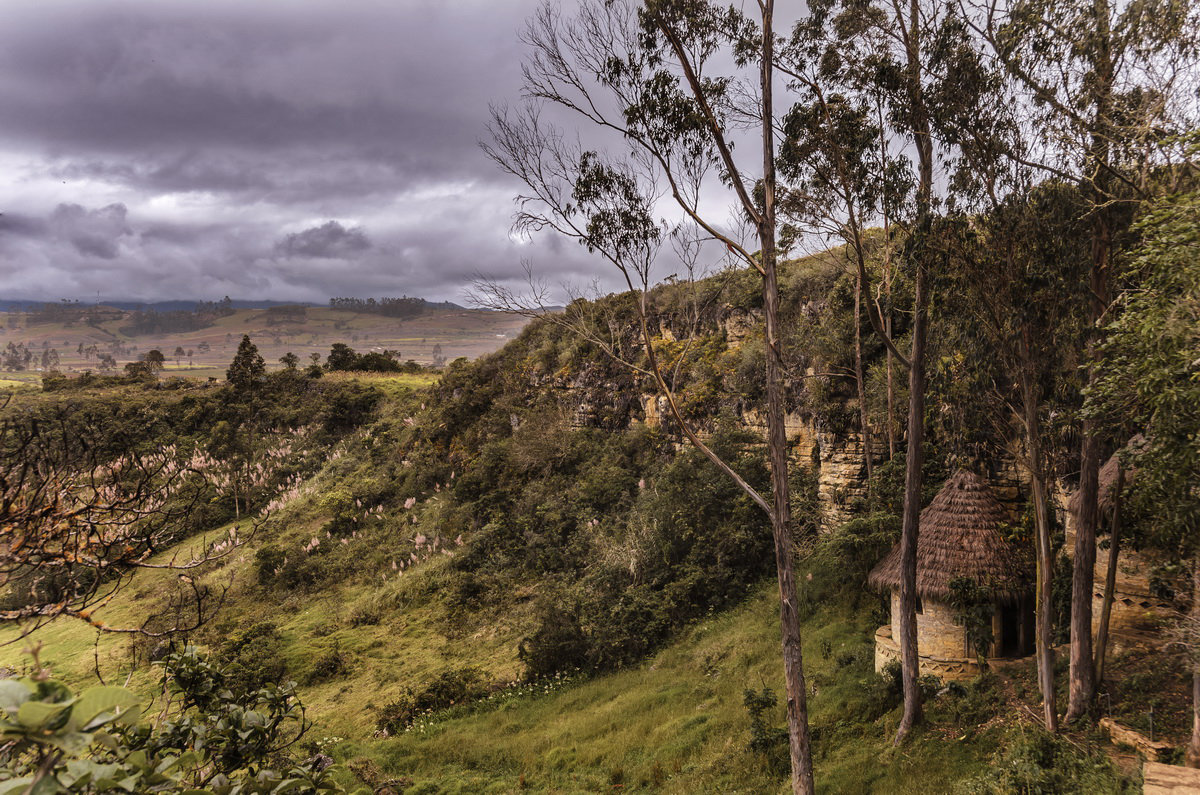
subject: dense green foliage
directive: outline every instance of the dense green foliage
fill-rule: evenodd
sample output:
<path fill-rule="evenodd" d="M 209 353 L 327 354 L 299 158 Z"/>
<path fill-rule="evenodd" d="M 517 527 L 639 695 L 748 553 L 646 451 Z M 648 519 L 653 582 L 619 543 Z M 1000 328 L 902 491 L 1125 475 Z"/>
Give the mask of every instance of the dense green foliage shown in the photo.
<path fill-rule="evenodd" d="M 389 350 L 368 352 L 360 354 L 344 343 L 334 343 L 326 360 L 325 369 L 331 371 L 347 371 L 395 373 L 418 373 L 426 369 L 412 360 L 402 363 L 398 360 L 398 352 Z"/>
<path fill-rule="evenodd" d="M 270 795 L 344 791 L 331 780 L 328 770 L 332 760 L 316 756 L 301 762 L 285 754 L 310 727 L 291 684 L 250 689 L 230 689 L 223 673 L 190 647 L 170 655 L 162 664 L 168 705 L 153 722 L 142 722 L 138 697 L 122 687 L 96 686 L 77 694 L 62 683 L 41 675 L 4 681 L 0 694 L 0 738 L 5 741 L 0 793 L 132 792 L 192 793 L 196 795 Z"/>

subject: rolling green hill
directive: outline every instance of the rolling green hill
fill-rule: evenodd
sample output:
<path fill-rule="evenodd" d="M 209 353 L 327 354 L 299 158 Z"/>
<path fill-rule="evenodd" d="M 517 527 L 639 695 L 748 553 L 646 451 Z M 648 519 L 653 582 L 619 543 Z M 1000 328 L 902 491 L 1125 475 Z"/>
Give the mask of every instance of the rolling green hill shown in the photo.
<path fill-rule="evenodd" d="M 217 420 L 243 423 L 243 454 L 266 463 L 260 490 L 243 494 L 259 519 L 241 521 L 246 544 L 202 572 L 201 582 L 226 592 L 218 615 L 184 641 L 200 644 L 243 682 L 295 679 L 314 725 L 302 750 L 331 753 L 345 783 L 405 793 L 544 792 L 784 792 L 787 782 L 778 735 L 784 708 L 762 692 L 780 693 L 777 604 L 770 571 L 769 536 L 756 509 L 717 472 L 643 413 L 631 376 L 552 323 L 533 323 L 496 354 L 452 366 L 430 387 L 395 378 L 341 374 L 312 381 L 283 373 L 255 393 L 199 386 L 170 390 L 134 385 L 66 398 L 138 443 L 212 447 Z M 807 543 L 798 564 L 817 778 L 824 792 L 1002 792 L 1017 784 L 1051 790 L 1063 780 L 1090 792 L 1122 792 L 1123 779 L 1087 736 L 1052 742 L 1033 732 L 1024 707 L 1037 699 L 1028 671 L 945 690 L 930 686 L 929 724 L 901 750 L 890 746 L 900 701 L 897 680 L 873 672 L 873 630 L 883 619 L 861 576 L 890 540 L 884 502 L 860 506 L 872 520 Z M 729 400 L 753 398 L 755 384 L 739 375 L 756 352 L 729 342 L 728 324 L 715 317 L 681 363 L 689 413 L 706 418 L 711 442 L 757 483 L 764 477 L 759 442 L 729 417 Z M 149 700 L 157 695 L 158 639 L 99 633 L 88 623 L 61 619 L 38 632 L 43 662 L 68 681 L 126 681 Z M 130 627 L 163 610 L 181 583 L 172 570 L 139 571 L 95 617 L 112 627 Z M 791 272 L 788 284 L 796 305 L 811 314 L 835 275 L 819 260 Z M 233 519 L 229 493 L 216 491 L 202 527 L 212 539 Z M 273 444 L 282 426 L 298 438 L 292 457 L 255 456 L 256 446 Z M 26 642 L 8 627 L 0 664 L 20 670 Z M 807 412 L 843 412 L 836 390 L 805 395 Z M 796 482 L 798 517 L 818 512 L 813 482 Z M 725 311 L 748 316 L 754 305 L 728 280 L 718 288 L 735 302 Z M 22 398 L 15 410 L 51 411 L 59 398 L 50 393 Z M 663 289 L 654 298 L 667 328 L 677 296 Z M 875 495 L 895 488 L 896 467 L 882 467 Z M 758 728 L 745 705 L 748 689 L 764 699 Z M 158 560 L 199 547 L 206 537 L 194 534 Z M 715 400 L 711 383 L 719 377 L 731 388 Z"/>

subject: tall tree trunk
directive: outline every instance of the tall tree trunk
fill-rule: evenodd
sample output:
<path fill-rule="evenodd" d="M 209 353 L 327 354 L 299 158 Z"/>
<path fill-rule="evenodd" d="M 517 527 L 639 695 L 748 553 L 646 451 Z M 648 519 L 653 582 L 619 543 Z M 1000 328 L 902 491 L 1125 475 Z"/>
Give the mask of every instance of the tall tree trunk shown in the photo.
<path fill-rule="evenodd" d="M 1039 400 L 1034 383 L 1030 348 L 1029 331 L 1025 328 L 1022 339 L 1021 387 L 1031 488 L 1034 503 L 1036 560 L 1036 618 L 1035 641 L 1039 689 L 1042 695 L 1045 726 L 1049 732 L 1057 732 L 1058 726 L 1054 673 L 1055 658 L 1052 641 L 1052 607 L 1053 561 L 1050 534 L 1050 515 L 1040 435 Z"/>
<path fill-rule="evenodd" d="M 893 275 L 891 257 L 892 238 L 891 239 L 889 210 L 885 201 L 883 208 L 884 257 L 882 279 L 884 298 L 884 308 L 883 315 L 885 336 L 891 340 L 893 334 L 892 313 L 892 285 Z M 886 350 L 886 427 L 889 461 L 894 459 L 896 451 L 894 400 L 894 361 L 891 349 L 885 346 Z M 886 136 L 880 136 L 881 162 L 886 161 Z M 879 118 L 879 129 L 884 130 L 882 107 L 877 104 L 877 111 Z"/>
<path fill-rule="evenodd" d="M 887 352 L 886 366 L 887 390 L 887 437 L 889 452 L 889 461 L 895 457 L 896 451 L 895 417 L 894 408 L 894 359 L 890 348 Z M 887 312 L 885 319 L 885 333 L 890 337 L 893 333 L 892 329 L 890 283 L 887 288 L 888 296 L 886 300 Z"/>
<path fill-rule="evenodd" d="M 1092 606 L 1096 549 L 1096 529 L 1098 522 L 1098 476 L 1100 452 L 1099 440 L 1095 436 L 1094 422 L 1085 421 L 1081 456 L 1080 507 L 1076 525 L 1072 585 L 1069 687 L 1069 701 L 1066 720 L 1069 724 L 1081 717 L 1091 704 L 1095 690 L 1095 676 L 1092 646 Z"/>
<path fill-rule="evenodd" d="M 860 272 L 856 279 L 854 306 L 855 324 L 854 330 L 855 346 L 855 374 L 859 407 L 860 430 L 863 458 L 867 481 L 868 497 L 870 493 L 873 470 L 871 437 L 866 394 L 862 350 L 861 319 L 861 310 L 863 283 Z"/>
<path fill-rule="evenodd" d="M 914 139 L 918 162 L 918 181 L 916 195 L 917 244 L 911 247 L 915 258 L 914 312 L 909 374 L 909 403 L 907 425 L 907 451 L 901 546 L 900 610 L 899 623 L 904 709 L 894 742 L 899 745 L 922 716 L 916 622 L 916 564 L 922 485 L 925 386 L 925 353 L 929 302 L 928 273 L 932 227 L 933 151 L 932 129 L 924 99 L 922 83 L 921 12 L 919 0 L 910 0 L 906 52 L 906 75 L 910 100 Z"/>
<path fill-rule="evenodd" d="M 773 496 L 772 526 L 780 601 L 781 637 L 784 663 L 793 793 L 797 795 L 812 795 L 814 787 L 796 586 L 794 576 L 788 474 L 788 449 L 784 424 L 781 344 L 779 336 L 776 234 L 773 105 L 773 0 L 768 0 L 763 6 L 763 55 L 761 71 L 763 170 L 763 207 L 759 233 L 764 274 L 763 289 L 766 342 L 766 375 L 768 444 Z"/>
<path fill-rule="evenodd" d="M 1193 657 L 1193 703 L 1192 707 L 1193 719 L 1192 733 L 1185 757 L 1185 761 L 1188 767 L 1200 768 L 1200 649 L 1191 649 Z M 1193 600 L 1191 609 L 1192 635 L 1194 643 L 1200 635 L 1200 552 L 1193 561 Z"/>
<path fill-rule="evenodd" d="M 1099 519 L 1099 471 L 1101 463 L 1101 446 L 1096 422 L 1086 418 L 1082 423 L 1082 438 L 1080 464 L 1080 506 L 1076 524 L 1072 586 L 1069 689 L 1069 701 L 1066 719 L 1069 724 L 1081 717 L 1090 706 L 1095 694 L 1095 676 L 1092 631 L 1094 577 L 1097 530 Z M 1093 259 L 1091 280 L 1093 337 L 1087 348 L 1087 360 L 1094 363 L 1096 356 L 1096 328 L 1107 305 L 1109 239 L 1104 218 L 1099 217 L 1093 243 Z M 1089 369 L 1088 382 L 1092 383 L 1096 378 L 1094 366 Z"/>
<path fill-rule="evenodd" d="M 1095 653 L 1095 679 L 1097 686 L 1102 685 L 1103 679 L 1112 607 L 1115 596 L 1115 589 L 1120 543 L 1120 515 L 1124 477 L 1124 469 L 1119 465 L 1114 493 L 1110 524 L 1110 544 L 1101 614 L 1097 633 Z"/>
<path fill-rule="evenodd" d="M 927 273 L 923 252 L 919 252 L 916 270 L 914 312 L 909 379 L 908 435 L 901 547 L 900 613 L 899 620 L 904 709 L 895 740 L 898 745 L 921 717 L 921 699 L 919 687 L 919 663 L 916 626 L 916 559 L 922 484 L 925 378 L 924 356 L 928 308 Z"/>
<path fill-rule="evenodd" d="M 1112 86 L 1114 68 L 1112 60 L 1109 0 L 1092 0 L 1095 20 L 1093 86 L 1094 114 L 1091 145 L 1087 156 L 1087 178 L 1093 204 L 1092 259 L 1089 279 L 1091 291 L 1089 314 L 1091 338 L 1087 346 L 1088 384 L 1094 383 L 1099 324 L 1109 302 L 1109 260 L 1111 248 L 1111 230 L 1107 206 L 1110 199 L 1108 168 L 1110 145 Z M 1080 462 L 1080 510 L 1077 518 L 1072 585 L 1069 700 L 1066 718 L 1068 723 L 1079 719 L 1090 706 L 1095 694 L 1095 675 L 1092 642 L 1092 600 L 1098 519 L 1098 479 L 1101 451 L 1095 420 L 1085 419 L 1082 423 L 1082 438 Z"/>

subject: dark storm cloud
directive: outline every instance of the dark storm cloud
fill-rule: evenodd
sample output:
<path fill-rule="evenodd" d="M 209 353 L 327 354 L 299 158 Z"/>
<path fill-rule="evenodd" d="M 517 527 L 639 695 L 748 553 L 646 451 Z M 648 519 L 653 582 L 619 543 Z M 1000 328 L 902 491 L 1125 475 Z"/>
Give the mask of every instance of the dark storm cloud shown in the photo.
<path fill-rule="evenodd" d="M 490 103 L 518 99 L 521 49 L 516 33 L 538 0 L 406 0 L 296 0 L 248 3 L 238 0 L 7 0 L 0 38 L 0 178 L 8 189 L 0 210 L 0 295 L 50 300 L 101 294 L 148 299 L 223 295 L 321 301 L 331 295 L 417 294 L 457 300 L 475 273 L 519 276 L 521 259 L 532 259 L 550 279 L 591 280 L 592 262 L 579 250 L 545 237 L 521 242 L 508 236 L 515 186 L 478 149 Z"/>
<path fill-rule="evenodd" d="M 132 231 L 126 222 L 127 209 L 123 204 L 117 203 L 94 210 L 88 210 L 77 204 L 59 204 L 51 215 L 49 227 L 56 236 L 68 242 L 76 251 L 85 256 L 111 260 L 117 257 L 122 237 L 130 235 Z"/>
<path fill-rule="evenodd" d="M 300 232 L 290 234 L 276 244 L 276 250 L 290 257 L 305 257 L 323 259 L 335 259 L 352 257 L 370 248 L 371 244 L 361 227 L 346 228 L 336 221 L 329 221 L 321 225 Z"/>

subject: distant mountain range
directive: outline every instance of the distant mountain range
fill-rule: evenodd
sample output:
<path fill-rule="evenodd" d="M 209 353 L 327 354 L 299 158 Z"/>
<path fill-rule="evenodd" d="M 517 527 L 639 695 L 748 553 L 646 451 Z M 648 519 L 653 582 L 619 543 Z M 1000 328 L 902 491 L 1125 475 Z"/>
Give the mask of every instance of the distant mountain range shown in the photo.
<path fill-rule="evenodd" d="M 194 311 L 201 302 L 196 300 L 173 300 L 153 302 L 120 299 L 114 300 L 105 299 L 99 302 L 99 305 L 125 310 L 150 310 L 160 312 L 183 311 Z M 262 309 L 284 305 L 318 307 L 328 307 L 328 303 L 291 301 L 255 300 L 232 300 L 231 307 L 235 309 Z M 46 303 L 58 303 L 53 302 L 0 298 L 0 312 L 21 312 L 37 308 Z M 451 302 L 437 302 L 423 301 L 429 308 L 453 310 L 464 308 Z M 96 301 L 79 301 L 85 306 L 95 305 Z"/>

